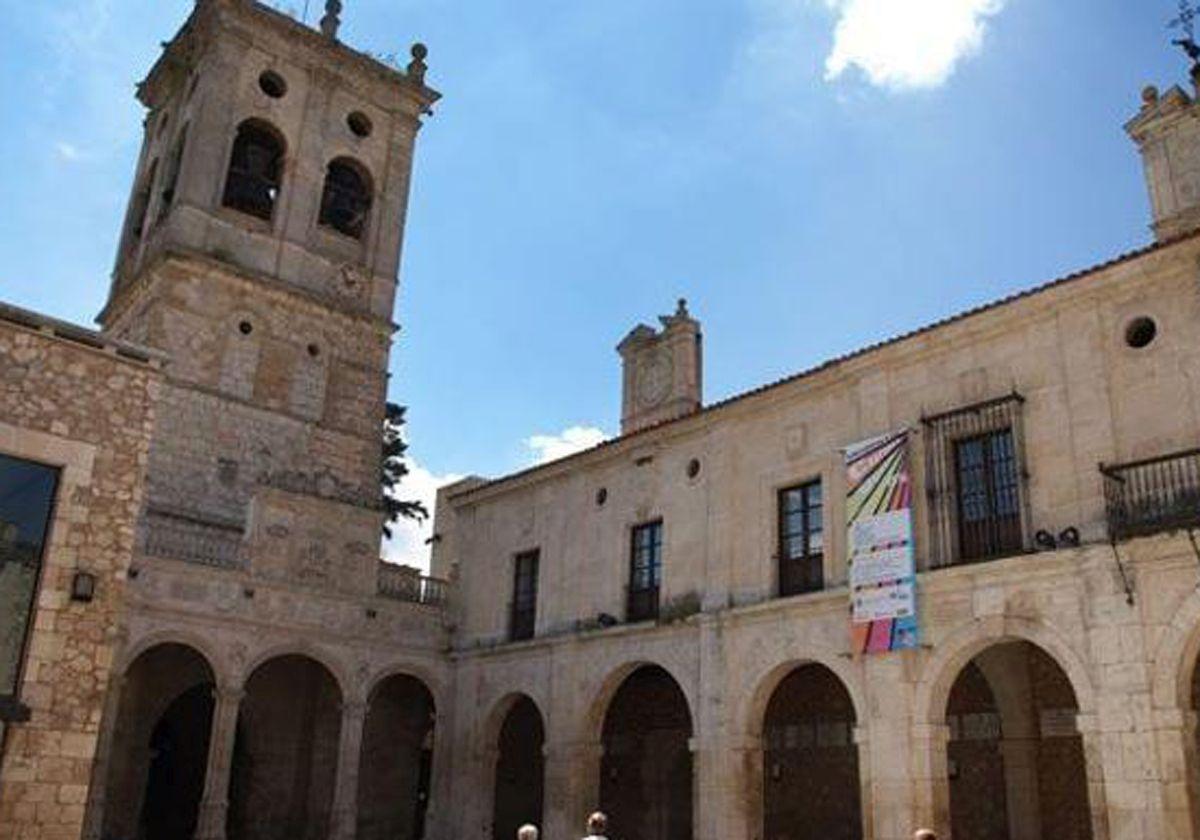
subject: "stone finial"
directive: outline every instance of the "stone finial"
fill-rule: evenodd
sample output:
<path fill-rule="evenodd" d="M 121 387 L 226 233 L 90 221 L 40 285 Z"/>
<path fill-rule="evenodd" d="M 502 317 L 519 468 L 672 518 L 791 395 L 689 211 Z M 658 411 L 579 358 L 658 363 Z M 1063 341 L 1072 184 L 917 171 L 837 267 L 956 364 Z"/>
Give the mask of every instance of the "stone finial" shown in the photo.
<path fill-rule="evenodd" d="M 327 38 L 336 39 L 340 24 L 340 14 L 343 9 L 343 3 L 339 0 L 326 0 L 325 9 L 325 14 L 320 21 L 320 30 Z"/>
<path fill-rule="evenodd" d="M 417 42 L 412 45 L 411 50 L 412 61 L 407 65 L 407 74 L 409 78 L 418 83 L 423 84 L 426 73 L 428 68 L 425 59 L 428 54 L 428 49 L 424 44 Z"/>
<path fill-rule="evenodd" d="M 1149 107 L 1157 104 L 1159 97 L 1159 90 L 1154 85 L 1147 85 L 1142 92 L 1142 99 L 1143 105 Z"/>
<path fill-rule="evenodd" d="M 678 318 L 685 318 L 690 316 L 687 308 L 687 299 L 682 297 L 678 299 L 677 308 L 675 315 Z"/>

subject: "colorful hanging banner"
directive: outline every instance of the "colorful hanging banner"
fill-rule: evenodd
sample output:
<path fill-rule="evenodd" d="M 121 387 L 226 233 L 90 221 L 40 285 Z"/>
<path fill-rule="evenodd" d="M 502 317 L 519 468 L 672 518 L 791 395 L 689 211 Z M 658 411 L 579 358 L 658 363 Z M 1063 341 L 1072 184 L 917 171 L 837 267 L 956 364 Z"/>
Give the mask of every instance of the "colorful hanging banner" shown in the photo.
<path fill-rule="evenodd" d="M 855 654 L 885 652 L 916 647 L 918 643 L 918 623 L 916 609 L 911 480 L 909 464 L 909 432 L 904 430 L 859 443 L 844 451 L 848 483 L 847 510 L 849 579 L 852 602 L 851 629 L 852 648 Z"/>

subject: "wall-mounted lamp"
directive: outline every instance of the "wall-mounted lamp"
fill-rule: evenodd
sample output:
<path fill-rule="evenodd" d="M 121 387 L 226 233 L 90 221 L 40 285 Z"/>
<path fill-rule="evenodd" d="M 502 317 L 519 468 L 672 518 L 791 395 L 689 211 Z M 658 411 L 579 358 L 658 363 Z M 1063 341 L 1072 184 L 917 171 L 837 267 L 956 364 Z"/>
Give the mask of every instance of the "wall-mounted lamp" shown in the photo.
<path fill-rule="evenodd" d="M 94 574 L 84 571 L 76 571 L 72 579 L 70 597 L 73 602 L 88 603 L 94 600 L 96 588 L 96 578 Z"/>
<path fill-rule="evenodd" d="M 1076 527 L 1072 526 L 1065 529 L 1059 534 L 1058 539 L 1061 544 L 1071 547 L 1079 547 L 1081 540 L 1080 532 Z"/>
<path fill-rule="evenodd" d="M 424 541 L 424 544 L 431 545 L 440 542 L 442 539 L 442 535 L 439 533 L 434 533 Z"/>
<path fill-rule="evenodd" d="M 1057 547 L 1057 542 L 1053 534 L 1045 530 L 1039 530 L 1035 536 L 1035 541 L 1038 547 L 1043 550 L 1055 550 Z"/>

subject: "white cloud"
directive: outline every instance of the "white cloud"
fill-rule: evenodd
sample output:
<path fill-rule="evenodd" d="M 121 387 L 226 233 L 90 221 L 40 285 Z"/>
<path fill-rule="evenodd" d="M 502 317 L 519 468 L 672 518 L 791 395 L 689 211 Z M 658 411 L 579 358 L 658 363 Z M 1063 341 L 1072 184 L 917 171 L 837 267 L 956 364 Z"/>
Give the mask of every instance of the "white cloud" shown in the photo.
<path fill-rule="evenodd" d="M 76 146 L 70 143 L 63 141 L 58 141 L 55 145 L 55 152 L 61 160 L 69 162 L 76 162 L 82 160 L 85 156 L 83 152 Z"/>
<path fill-rule="evenodd" d="M 898 91 L 938 87 L 951 76 L 960 60 L 976 54 L 982 45 L 988 19 L 1003 10 L 1006 0 L 824 0 L 838 14 L 833 47 L 825 63 L 826 79 L 838 79 L 852 67 L 858 67 L 873 85 Z"/>
<path fill-rule="evenodd" d="M 403 519 L 392 525 L 393 537 L 383 542 L 382 551 L 385 560 L 417 567 L 427 572 L 430 564 L 430 548 L 426 541 L 432 535 L 434 504 L 438 488 L 459 480 L 463 476 L 452 474 L 436 475 L 409 458 L 408 463 L 410 471 L 399 484 L 399 497 L 423 502 L 431 516 L 422 522 Z"/>
<path fill-rule="evenodd" d="M 596 446 L 607 439 L 607 435 L 599 428 L 583 426 L 572 426 L 555 435 L 536 434 L 531 436 L 524 441 L 536 464 L 544 464 Z"/>

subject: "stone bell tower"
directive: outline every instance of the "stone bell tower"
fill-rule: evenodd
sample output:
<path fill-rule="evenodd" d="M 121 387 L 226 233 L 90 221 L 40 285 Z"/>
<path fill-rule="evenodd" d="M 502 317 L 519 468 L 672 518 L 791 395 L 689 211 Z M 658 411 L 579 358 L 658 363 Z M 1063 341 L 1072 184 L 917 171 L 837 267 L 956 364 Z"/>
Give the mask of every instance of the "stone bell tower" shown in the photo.
<path fill-rule="evenodd" d="M 1153 86 L 1143 89 L 1141 110 L 1125 127 L 1142 155 L 1152 210 L 1152 227 L 1158 242 L 1200 228 L 1200 106 L 1193 95 L 1176 85 L 1162 94 Z M 1193 86 L 1200 85 L 1200 64 L 1192 69 Z"/>
<path fill-rule="evenodd" d="M 197 0 L 194 10 L 137 90 L 149 113 L 107 304 L 98 319 L 107 333 L 167 351 L 169 359 L 150 458 L 143 538 L 148 555 L 237 567 L 336 589 L 373 590 L 381 523 L 379 461 L 393 312 L 416 135 L 438 94 L 425 85 L 426 48 L 415 44 L 405 69 L 357 51 L 337 40 L 342 3 L 328 1 L 318 31 L 253 0 Z"/>
<path fill-rule="evenodd" d="M 698 411 L 702 404 L 702 338 L 699 322 L 690 316 L 685 300 L 680 299 L 675 314 L 660 317 L 661 331 L 641 323 L 635 327 L 617 347 L 623 363 L 622 434 L 627 434 Z"/>

